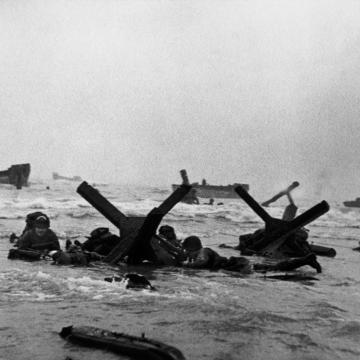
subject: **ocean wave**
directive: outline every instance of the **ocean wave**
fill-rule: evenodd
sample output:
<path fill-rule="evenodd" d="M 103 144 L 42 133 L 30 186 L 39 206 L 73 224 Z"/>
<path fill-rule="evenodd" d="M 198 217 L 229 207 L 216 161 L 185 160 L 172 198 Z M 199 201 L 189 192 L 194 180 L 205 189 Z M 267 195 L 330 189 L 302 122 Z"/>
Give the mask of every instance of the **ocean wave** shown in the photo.
<path fill-rule="evenodd" d="M 30 212 L 12 212 L 11 214 L 5 215 L 1 214 L 0 217 L 0 219 L 5 220 L 22 220 L 25 227 L 25 221 L 26 215 Z M 53 220 L 59 217 L 60 214 L 56 212 L 52 211 L 46 211 L 46 213 L 50 219 L 51 220 Z"/>
<path fill-rule="evenodd" d="M 250 311 L 242 317 L 241 322 L 244 324 L 250 324 L 259 326 L 263 327 L 264 326 L 270 326 L 270 327 L 274 324 L 295 323 L 299 320 L 295 317 L 287 315 L 282 315 L 273 313 L 269 311 Z"/>
<path fill-rule="evenodd" d="M 37 210 L 45 211 L 54 210 L 61 212 L 68 210 L 85 208 L 92 209 L 92 206 L 79 196 L 72 188 L 64 187 L 46 194 L 41 191 L 41 196 L 35 196 L 40 192 L 26 193 L 12 197 L 8 194 L 0 205 L 0 216 L 3 218 L 18 218 L 20 213 L 24 215 L 29 212 Z M 198 205 L 191 205 L 183 203 L 178 203 L 167 216 L 180 219 L 187 218 L 194 218 L 213 219 L 220 222 L 222 221 L 234 224 L 244 224 L 258 226 L 260 227 L 264 225 L 262 220 L 242 201 L 232 201 L 220 206 Z M 120 194 L 120 197 L 129 199 L 121 202 L 114 192 L 110 187 L 104 196 L 110 199 L 114 206 L 128 216 L 144 216 L 150 212 L 153 208 L 159 206 L 162 200 L 154 200 L 154 196 L 144 197 L 140 194 L 136 199 L 128 200 L 134 196 L 129 193 Z M 360 228 L 358 221 L 358 212 L 345 211 L 341 208 L 335 207 L 309 225 L 315 228 L 325 228 L 332 227 L 351 228 L 356 229 Z M 281 219 L 284 208 L 279 206 L 266 209 L 270 216 Z M 300 208 L 297 215 L 299 215 L 308 209 L 307 208 Z M 155 190 L 152 195 L 157 195 Z M 167 190 L 157 189 L 166 192 Z M 135 193 L 134 188 L 131 193 Z"/>
<path fill-rule="evenodd" d="M 81 212 L 77 211 L 78 212 L 69 212 L 65 213 L 65 216 L 67 216 L 71 218 L 82 219 L 90 218 L 94 218 L 99 216 L 99 213 L 92 211 L 85 211 Z"/>
<path fill-rule="evenodd" d="M 22 210 L 30 212 L 33 210 L 58 209 L 67 209 L 81 207 L 89 207 L 89 204 L 80 199 L 72 198 L 63 198 L 53 199 L 42 197 L 38 197 L 33 199 L 16 199 L 5 201 L 0 204 L 0 210 L 9 212 Z"/>
<path fill-rule="evenodd" d="M 0 219 L 6 220 L 7 219 L 24 219 L 24 216 L 22 215 L 18 215 L 14 214 L 12 215 L 7 216 L 1 215 L 0 214 Z"/>
<path fill-rule="evenodd" d="M 144 216 L 148 214 L 152 209 L 158 206 L 159 206 L 159 202 L 153 200 L 147 199 L 143 200 L 141 200 L 122 202 L 113 202 L 113 205 L 116 207 L 127 216 Z"/>
<path fill-rule="evenodd" d="M 330 350 L 330 347 L 318 342 L 316 338 L 311 336 L 307 333 L 299 332 L 294 332 L 290 333 L 285 330 L 276 330 L 275 329 L 273 339 L 283 344 L 292 351 L 300 350 L 304 350 L 309 351 L 310 347 L 318 351 L 321 350 L 323 351 Z"/>
<path fill-rule="evenodd" d="M 313 302 L 311 308 L 311 309 L 308 314 L 309 316 L 310 314 L 311 319 L 317 319 L 317 321 L 323 320 L 330 321 L 341 319 L 343 318 L 343 316 L 346 312 L 347 311 L 343 309 L 338 306 L 330 304 L 330 303 L 324 301 L 321 301 L 317 302 Z"/>
<path fill-rule="evenodd" d="M 336 281 L 330 284 L 329 285 L 329 286 L 334 287 L 347 287 L 355 285 L 359 283 L 359 279 L 355 279 L 350 277 L 343 277 L 343 278 L 335 280 Z"/>
<path fill-rule="evenodd" d="M 170 193 L 171 192 L 167 189 L 159 188 L 153 188 L 152 191 L 153 193 L 165 195 L 169 195 Z"/>
<path fill-rule="evenodd" d="M 349 321 L 344 323 L 345 322 L 338 323 L 335 327 L 331 332 L 331 336 L 336 337 L 346 338 L 350 337 L 354 339 L 354 340 L 358 340 L 360 337 L 360 322 L 358 321 Z"/>
<path fill-rule="evenodd" d="M 1 292 L 0 299 L 5 301 L 6 299 L 11 301 L 22 300 L 39 302 L 56 301 L 67 299 L 76 298 L 97 300 L 113 298 L 117 299 L 124 296 L 129 297 L 143 296 L 151 292 L 148 290 L 144 290 L 137 292 L 127 289 L 125 283 L 110 283 L 103 280 L 104 275 L 98 278 L 93 278 L 86 274 L 86 268 L 79 269 L 75 269 L 71 267 L 55 267 L 48 273 L 45 267 L 49 265 L 44 261 L 42 270 L 31 272 L 14 268 L 11 272 L 3 272 L 0 277 L 0 288 Z M 74 271 L 78 273 L 78 277 L 71 276 Z"/>

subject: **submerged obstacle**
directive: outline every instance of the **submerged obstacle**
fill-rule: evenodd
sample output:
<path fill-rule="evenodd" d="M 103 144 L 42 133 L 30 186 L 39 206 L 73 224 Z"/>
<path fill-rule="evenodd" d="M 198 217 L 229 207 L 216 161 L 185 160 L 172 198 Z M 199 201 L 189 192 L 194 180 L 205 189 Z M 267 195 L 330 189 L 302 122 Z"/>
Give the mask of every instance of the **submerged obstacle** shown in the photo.
<path fill-rule="evenodd" d="M 281 191 L 270 199 L 262 203 L 261 205 L 265 207 L 269 206 L 272 203 L 276 201 L 280 198 L 285 195 L 290 196 L 290 192 L 301 184 L 298 183 L 300 182 L 294 181 L 291 185 L 286 188 L 285 190 Z"/>
<path fill-rule="evenodd" d="M 226 185 L 216 185 L 208 184 L 204 178 L 201 184 L 197 182 L 190 184 L 186 170 L 183 169 L 179 171 L 182 178 L 183 184 L 191 185 L 196 194 L 197 197 L 204 198 L 237 198 L 237 195 L 234 189 L 236 186 L 240 185 L 247 190 L 249 190 L 249 184 L 243 184 L 237 183 Z M 175 190 L 182 185 L 176 184 L 172 184 L 172 189 Z"/>
<path fill-rule="evenodd" d="M 310 244 L 310 247 L 312 251 L 313 252 L 317 255 L 327 257 L 335 257 L 336 255 L 336 250 L 333 248 L 328 247 L 314 244 Z"/>
<path fill-rule="evenodd" d="M 174 347 L 155 340 L 149 339 L 144 336 L 138 337 L 110 331 L 93 327 L 85 326 L 77 327 L 69 326 L 61 329 L 60 336 L 71 342 L 86 346 L 100 348 L 112 351 L 116 353 L 128 356 L 134 359 L 145 360 L 185 360 L 185 358 L 181 352 L 181 351 Z"/>
<path fill-rule="evenodd" d="M 265 228 L 263 236 L 259 240 L 254 243 L 252 247 L 259 255 L 271 257 L 278 257 L 279 253 L 279 247 L 285 243 L 291 234 L 310 223 L 329 211 L 329 206 L 327 202 L 323 201 L 319 203 L 300 215 L 289 221 L 273 218 L 260 205 L 246 190 L 240 186 L 235 188 L 236 192 L 265 223 Z"/>

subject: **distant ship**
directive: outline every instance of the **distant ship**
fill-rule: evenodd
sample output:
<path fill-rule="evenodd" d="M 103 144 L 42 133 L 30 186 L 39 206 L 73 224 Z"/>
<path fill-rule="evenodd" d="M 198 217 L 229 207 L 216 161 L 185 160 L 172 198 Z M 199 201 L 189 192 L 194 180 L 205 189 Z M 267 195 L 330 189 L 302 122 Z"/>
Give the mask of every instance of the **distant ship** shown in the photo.
<path fill-rule="evenodd" d="M 352 201 L 347 201 L 343 202 L 344 206 L 349 207 L 360 207 L 360 199 L 359 197 L 354 200 Z"/>
<path fill-rule="evenodd" d="M 197 182 L 193 183 L 190 184 L 188 180 L 186 170 L 181 170 L 180 173 L 185 184 L 189 184 L 196 190 L 196 196 L 203 198 L 239 198 L 239 196 L 234 190 L 234 188 L 240 185 L 247 191 L 249 191 L 249 184 L 245 184 L 237 183 L 226 185 L 211 185 L 207 183 L 205 179 L 203 179 L 201 185 Z M 181 184 L 172 184 L 172 191 L 176 190 Z"/>
<path fill-rule="evenodd" d="M 68 177 L 60 175 L 56 172 L 53 172 L 53 179 L 56 180 L 60 180 L 77 181 L 82 181 L 82 178 L 79 176 Z"/>
<path fill-rule="evenodd" d="M 31 168 L 29 163 L 24 163 L 26 164 L 17 164 L 13 165 L 6 170 L 0 171 L 0 184 L 10 184 L 16 186 L 17 189 L 21 189 L 24 186 L 28 186 L 28 181 L 30 173 Z"/>

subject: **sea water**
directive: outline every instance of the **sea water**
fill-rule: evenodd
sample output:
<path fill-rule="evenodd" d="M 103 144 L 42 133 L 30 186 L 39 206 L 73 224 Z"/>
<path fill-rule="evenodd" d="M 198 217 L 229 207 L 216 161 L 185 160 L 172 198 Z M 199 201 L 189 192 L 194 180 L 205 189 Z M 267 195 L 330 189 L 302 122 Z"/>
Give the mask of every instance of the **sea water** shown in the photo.
<path fill-rule="evenodd" d="M 310 242 L 334 247 L 338 253 L 335 258 L 319 258 L 324 273 L 316 274 L 312 268 L 305 266 L 300 271 L 319 280 L 295 282 L 268 279 L 262 274 L 242 274 L 173 268 L 152 269 L 147 267 L 125 268 L 99 264 L 86 268 L 52 265 L 50 261 L 29 262 L 7 259 L 8 250 L 13 246 L 9 242 L 9 235 L 13 232 L 19 234 L 25 225 L 24 218 L 29 212 L 42 211 L 50 216 L 52 229 L 58 234 L 62 248 L 67 238 L 83 241 L 94 228 L 104 226 L 118 234 L 118 230 L 76 193 L 77 183 L 63 181 L 55 182 L 39 182 L 19 191 L 4 184 L 0 189 L 0 359 L 64 360 L 68 356 L 74 360 L 97 359 L 120 359 L 119 355 L 104 351 L 82 347 L 69 343 L 58 335 L 62 327 L 88 325 L 137 336 L 142 334 L 176 347 L 190 360 L 280 359 L 360 359 L 360 253 L 352 251 L 360 238 L 360 209 L 348 209 L 333 203 L 329 212 L 308 226 Z M 238 236 L 263 226 L 262 221 L 239 199 L 225 199 L 223 205 L 210 206 L 204 204 L 196 206 L 178 203 L 162 222 L 174 226 L 179 238 L 197 234 L 205 244 L 225 256 L 239 256 L 236 250 L 217 248 L 220 243 L 237 244 Z M 95 184 L 96 188 L 126 215 L 144 216 L 170 194 L 170 188 L 133 187 L 111 184 Z M 124 289 L 124 284 L 104 282 L 103 277 L 123 274 L 129 271 L 135 271 L 146 276 L 158 291 Z M 300 202 L 299 213 L 303 212 L 321 200 L 312 199 Z M 284 206 L 275 204 L 267 209 L 272 216 L 281 217 Z M 251 262 L 262 261 L 258 258 L 251 258 Z"/>

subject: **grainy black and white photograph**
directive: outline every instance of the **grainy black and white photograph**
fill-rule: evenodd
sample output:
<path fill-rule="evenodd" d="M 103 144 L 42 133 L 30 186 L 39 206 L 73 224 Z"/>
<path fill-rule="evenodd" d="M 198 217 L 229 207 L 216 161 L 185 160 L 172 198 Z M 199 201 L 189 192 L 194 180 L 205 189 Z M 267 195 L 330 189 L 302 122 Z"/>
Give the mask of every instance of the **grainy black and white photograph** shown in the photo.
<path fill-rule="evenodd" d="M 0 360 L 263 360 L 358 360 L 360 351 L 360 0 L 0 0 Z"/>

